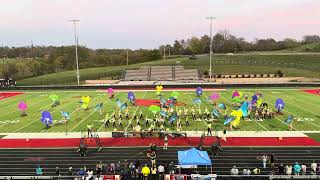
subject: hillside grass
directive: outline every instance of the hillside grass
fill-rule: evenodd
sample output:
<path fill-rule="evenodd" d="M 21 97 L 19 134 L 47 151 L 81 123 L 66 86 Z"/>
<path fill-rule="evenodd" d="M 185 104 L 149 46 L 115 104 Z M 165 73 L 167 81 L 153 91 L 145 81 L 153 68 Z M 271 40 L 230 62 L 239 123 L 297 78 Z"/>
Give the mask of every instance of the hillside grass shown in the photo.
<path fill-rule="evenodd" d="M 213 73 L 235 74 L 240 73 L 275 73 L 280 70 L 288 77 L 313 77 L 320 78 L 320 53 L 303 53 L 299 54 L 293 53 L 271 53 L 264 52 L 264 54 L 235 54 L 231 55 L 221 54 L 215 54 L 212 61 Z M 80 69 L 81 82 L 94 79 L 109 79 L 121 77 L 125 69 L 137 69 L 143 66 L 175 65 L 177 61 L 186 68 L 194 68 L 199 69 L 202 73 L 209 69 L 209 55 L 200 55 L 197 60 L 190 60 L 186 57 L 173 58 L 165 60 L 161 60 L 136 64 L 108 67 L 101 67 L 84 69 Z M 65 71 L 21 80 L 16 83 L 19 85 L 45 85 L 68 84 L 76 84 L 75 70 L 71 71 Z"/>

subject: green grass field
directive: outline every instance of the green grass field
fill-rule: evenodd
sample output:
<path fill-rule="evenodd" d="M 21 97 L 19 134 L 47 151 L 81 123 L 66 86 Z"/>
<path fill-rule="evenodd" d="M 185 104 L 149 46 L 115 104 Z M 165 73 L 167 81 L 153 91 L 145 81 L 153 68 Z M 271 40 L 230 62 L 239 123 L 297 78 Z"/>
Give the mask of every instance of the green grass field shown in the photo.
<path fill-rule="evenodd" d="M 24 94 L 19 95 L 0 100 L 0 133 L 33 132 L 65 132 L 65 125 L 59 122 L 62 118 L 60 111 L 62 110 L 71 113 L 71 118 L 68 123 L 67 132 L 74 132 L 85 131 L 87 123 L 92 123 L 95 130 L 102 131 L 110 131 L 114 128 L 104 129 L 103 124 L 105 115 L 100 116 L 98 112 L 94 111 L 94 107 L 100 102 L 104 102 L 103 113 L 111 115 L 114 110 L 118 110 L 115 100 L 110 100 L 105 92 L 97 91 L 82 91 L 25 91 Z M 320 96 L 307 93 L 297 89 L 243 89 L 239 90 L 250 97 L 256 92 L 261 92 L 263 95 L 263 100 L 275 111 L 274 105 L 277 98 L 283 98 L 286 105 L 283 111 L 284 115 L 278 115 L 273 119 L 262 121 L 241 121 L 239 130 L 244 131 L 283 131 L 288 130 L 288 126 L 282 122 L 291 114 L 294 118 L 293 126 L 295 131 L 320 131 L 320 111 L 319 106 L 320 100 Z M 194 89 L 190 91 L 179 91 L 178 101 L 186 104 L 187 108 L 192 107 L 192 100 L 196 98 Z M 54 126 L 47 130 L 44 129 L 44 125 L 40 122 L 41 114 L 45 110 L 50 111 L 56 123 Z M 226 104 L 229 114 L 233 108 L 231 104 L 231 97 L 234 90 L 232 89 L 219 91 L 221 97 L 218 101 Z M 154 91 L 134 91 L 135 95 L 137 99 L 159 99 Z M 194 122 L 190 119 L 191 127 L 182 126 L 183 131 L 192 130 L 201 130 L 205 128 L 205 120 Z M 86 95 L 91 96 L 91 101 L 89 105 L 89 110 L 85 111 L 77 108 L 80 104 L 80 97 Z M 21 99 L 28 103 L 28 116 L 24 117 L 20 117 L 20 112 L 17 107 Z M 132 116 L 133 112 L 141 110 L 151 118 L 152 114 L 147 107 L 139 106 L 129 106 L 130 115 Z M 205 107 L 212 109 L 212 106 L 205 99 L 214 91 L 204 91 L 201 107 L 203 112 Z M 60 99 L 61 105 L 56 107 L 51 108 L 52 101 L 48 98 L 49 94 L 57 94 Z M 125 102 L 127 96 L 127 92 L 116 92 L 116 97 Z M 228 127 L 223 127 L 223 118 L 212 124 L 220 130 Z M 171 92 L 169 91 L 164 91 L 164 96 L 168 98 Z M 127 121 L 123 119 L 124 129 L 126 129 Z"/>

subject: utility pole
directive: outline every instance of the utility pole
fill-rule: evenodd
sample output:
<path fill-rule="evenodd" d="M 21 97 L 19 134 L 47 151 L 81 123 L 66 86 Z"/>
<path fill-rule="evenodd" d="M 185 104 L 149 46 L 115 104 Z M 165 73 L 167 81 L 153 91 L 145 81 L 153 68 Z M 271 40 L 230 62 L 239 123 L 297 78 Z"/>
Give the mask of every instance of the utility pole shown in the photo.
<path fill-rule="evenodd" d="M 34 46 L 33 45 L 33 41 L 31 41 L 31 55 L 32 59 L 34 59 L 34 55 L 33 50 Z"/>
<path fill-rule="evenodd" d="M 127 50 L 127 67 L 129 63 L 129 62 L 128 49 Z"/>
<path fill-rule="evenodd" d="M 217 18 L 211 16 L 209 17 L 205 18 L 210 20 L 210 59 L 209 72 L 210 84 L 212 81 L 212 53 L 213 55 L 212 48 L 212 21 Z"/>
<path fill-rule="evenodd" d="M 166 53 L 165 55 L 166 51 L 166 47 L 164 46 L 163 52 L 164 50 L 163 54 L 164 52 L 163 56 L 163 60 L 167 59 L 166 58 Z"/>
<path fill-rule="evenodd" d="M 72 22 L 74 27 L 74 35 L 75 45 L 76 65 L 76 69 L 77 83 L 79 87 L 80 84 L 80 76 L 79 69 L 78 54 L 78 40 L 76 28 L 76 23 L 79 22 L 80 22 L 80 20 L 72 19 L 74 20 L 69 20 L 69 22 Z"/>

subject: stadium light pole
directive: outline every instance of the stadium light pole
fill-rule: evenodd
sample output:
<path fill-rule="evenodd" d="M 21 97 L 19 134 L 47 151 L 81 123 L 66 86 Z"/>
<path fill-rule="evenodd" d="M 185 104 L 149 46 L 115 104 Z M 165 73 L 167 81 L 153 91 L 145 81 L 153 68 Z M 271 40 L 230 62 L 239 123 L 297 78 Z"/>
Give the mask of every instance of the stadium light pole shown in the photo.
<path fill-rule="evenodd" d="M 166 48 L 164 44 L 163 54 L 164 52 L 163 59 L 164 61 L 166 58 L 166 53 L 165 55 L 166 51 Z"/>
<path fill-rule="evenodd" d="M 69 20 L 69 22 L 72 22 L 74 27 L 74 35 L 75 43 L 76 63 L 76 69 L 77 83 L 79 87 L 80 84 L 80 74 L 79 69 L 78 54 L 78 40 L 76 28 L 76 23 L 79 22 L 80 22 L 80 20 L 72 19 L 74 20 Z"/>
<path fill-rule="evenodd" d="M 205 18 L 210 20 L 210 59 L 209 72 L 210 84 L 212 81 L 212 53 L 213 55 L 212 48 L 212 23 L 214 19 L 215 19 L 217 18 L 211 16 L 209 17 Z"/>
<path fill-rule="evenodd" d="M 128 48 L 127 51 L 127 65 L 128 67 L 129 59 L 129 55 L 128 57 L 129 53 L 128 55 Z"/>

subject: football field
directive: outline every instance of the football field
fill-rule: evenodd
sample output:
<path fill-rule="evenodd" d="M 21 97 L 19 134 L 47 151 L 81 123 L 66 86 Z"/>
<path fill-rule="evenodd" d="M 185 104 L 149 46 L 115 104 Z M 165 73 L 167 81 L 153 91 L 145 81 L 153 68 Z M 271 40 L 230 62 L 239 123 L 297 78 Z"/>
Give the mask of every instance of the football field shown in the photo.
<path fill-rule="evenodd" d="M 116 102 L 116 98 L 123 103 L 127 102 L 128 91 L 133 92 L 137 100 L 150 101 L 160 99 L 154 90 L 121 90 L 114 89 L 115 98 L 111 99 L 105 90 L 79 90 L 55 91 L 51 90 L 43 91 L 18 91 L 21 93 L 11 97 L 7 97 L 4 92 L 0 92 L 0 124 L 0 133 L 4 133 L 39 132 L 43 133 L 56 132 L 75 132 L 86 131 L 86 127 L 88 123 L 92 124 L 94 130 L 101 132 L 115 130 L 114 127 L 104 128 L 104 124 L 106 113 L 111 117 L 114 112 L 118 116 L 119 107 Z M 263 102 L 267 103 L 269 108 L 276 112 L 275 103 L 277 98 L 283 98 L 285 105 L 281 115 L 275 115 L 274 118 L 261 121 L 241 119 L 238 131 L 288 131 L 288 125 L 284 122 L 290 114 L 294 117 L 293 126 L 293 131 L 320 131 L 320 95 L 306 92 L 301 89 L 269 88 L 263 89 L 259 89 L 217 89 L 203 90 L 203 94 L 200 98 L 201 102 L 196 104 L 196 109 L 200 108 L 204 113 L 206 106 L 211 113 L 213 106 L 207 98 L 213 93 L 219 93 L 221 97 L 216 100 L 216 104 L 223 103 L 226 105 L 226 110 L 228 115 L 236 108 L 232 106 L 232 95 L 235 90 L 240 91 L 250 99 L 255 93 L 261 93 Z M 173 91 L 178 92 L 177 101 L 179 104 L 178 108 L 191 110 L 191 106 L 194 104 L 193 100 L 197 98 L 195 89 L 167 90 L 164 86 L 163 96 L 167 99 Z M 198 121 L 193 121 L 190 115 L 189 118 L 190 126 L 186 126 L 184 118 L 182 118 L 182 131 L 195 131 L 204 130 L 209 120 L 202 119 Z M 133 106 L 128 103 L 129 116 L 131 120 L 135 111 L 138 115 L 142 110 L 142 113 L 152 119 L 153 115 L 148 106 Z M 46 129 L 44 124 L 40 121 L 43 111 L 49 111 L 53 119 L 53 123 L 49 129 Z M 228 125 L 224 126 L 224 119 L 222 114 L 212 122 L 212 126 L 218 130 L 229 129 Z M 89 109 L 83 110 L 80 102 L 82 96 L 90 96 Z M 27 116 L 22 117 L 18 104 L 22 101 L 26 102 L 27 106 Z M 53 94 L 59 96 L 60 106 L 52 107 L 53 101 L 48 97 Z M 117 130 L 132 130 L 128 125 L 128 120 L 122 120 L 123 128 L 116 127 Z M 66 127 L 62 116 L 61 111 L 69 112 L 70 116 Z M 103 103 L 102 112 L 100 116 L 100 111 L 95 108 L 98 103 Z M 141 119 L 142 129 L 147 129 L 148 127 L 144 126 L 144 120 Z M 174 129 L 168 124 L 166 128 Z M 133 126 L 137 122 L 133 119 Z M 123 111 L 122 116 L 125 116 Z"/>

